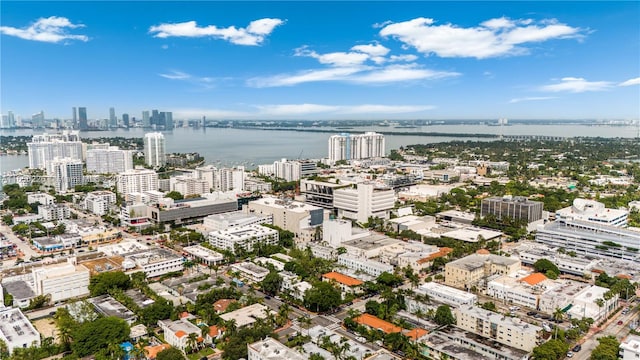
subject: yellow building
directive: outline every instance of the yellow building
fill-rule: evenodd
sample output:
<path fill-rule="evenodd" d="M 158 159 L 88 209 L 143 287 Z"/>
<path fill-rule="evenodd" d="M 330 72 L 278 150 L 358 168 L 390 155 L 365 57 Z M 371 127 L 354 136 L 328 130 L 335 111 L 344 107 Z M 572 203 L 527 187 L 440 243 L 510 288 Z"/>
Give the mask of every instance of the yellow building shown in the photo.
<path fill-rule="evenodd" d="M 521 264 L 519 259 L 490 254 L 487 250 L 481 249 L 475 254 L 450 262 L 445 265 L 445 284 L 452 287 L 468 289 L 474 286 L 484 286 L 483 280 L 493 275 L 510 275 L 520 270 Z"/>

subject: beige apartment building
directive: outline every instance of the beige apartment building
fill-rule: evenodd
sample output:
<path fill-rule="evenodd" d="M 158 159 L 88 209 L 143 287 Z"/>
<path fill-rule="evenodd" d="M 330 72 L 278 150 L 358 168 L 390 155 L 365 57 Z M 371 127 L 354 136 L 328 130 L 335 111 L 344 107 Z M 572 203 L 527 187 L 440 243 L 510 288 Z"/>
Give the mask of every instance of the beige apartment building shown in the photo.
<path fill-rule="evenodd" d="M 445 284 L 457 288 L 468 289 L 474 286 L 484 286 L 484 280 L 493 275 L 509 275 L 513 274 L 519 270 L 521 266 L 520 260 L 516 258 L 505 257 L 491 254 L 485 250 L 479 250 L 477 253 L 445 264 Z"/>

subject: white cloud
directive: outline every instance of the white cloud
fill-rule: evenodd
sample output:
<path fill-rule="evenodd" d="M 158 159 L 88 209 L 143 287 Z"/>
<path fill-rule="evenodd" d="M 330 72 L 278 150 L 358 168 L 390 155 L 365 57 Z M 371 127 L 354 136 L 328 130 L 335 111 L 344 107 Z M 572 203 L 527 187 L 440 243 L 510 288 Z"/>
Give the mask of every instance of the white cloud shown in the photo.
<path fill-rule="evenodd" d="M 149 32 L 155 37 L 161 38 L 176 37 L 211 37 L 225 40 L 238 45 L 256 46 L 261 44 L 267 36 L 271 34 L 276 27 L 283 24 L 284 20 L 279 19 L 265 18 L 253 21 L 245 28 L 237 28 L 234 26 L 223 28 L 219 28 L 214 25 L 201 27 L 197 25 L 196 21 L 191 21 L 179 23 L 166 23 L 150 27 Z"/>
<path fill-rule="evenodd" d="M 360 105 L 345 107 L 342 108 L 342 113 L 347 114 L 359 114 L 374 113 L 378 114 L 382 113 L 387 114 L 414 113 L 435 109 L 435 106 L 431 105 L 382 105 L 367 104 L 363 105 Z"/>
<path fill-rule="evenodd" d="M 613 84 L 608 81 L 588 81 L 583 78 L 567 77 L 562 78 L 560 82 L 555 84 L 547 85 L 540 87 L 540 90 L 550 92 L 567 92 L 578 93 L 594 91 L 601 91 L 608 90 Z"/>
<path fill-rule="evenodd" d="M 73 24 L 68 18 L 52 16 L 48 18 L 40 18 L 33 24 L 25 28 L 17 28 L 6 26 L 0 26 L 0 33 L 21 38 L 21 39 L 37 41 L 53 43 L 57 43 L 68 40 L 77 40 L 86 42 L 90 39 L 85 35 L 76 35 L 67 33 L 69 29 L 81 28 L 85 26 L 81 24 Z"/>
<path fill-rule="evenodd" d="M 320 63 L 333 66 L 350 66 L 363 64 L 365 62 L 370 59 L 370 55 L 362 52 L 335 52 L 323 54 L 319 54 L 305 46 L 297 49 L 295 49 L 294 56 L 309 57 L 317 59 Z"/>
<path fill-rule="evenodd" d="M 197 85 L 202 88 L 209 89 L 214 88 L 216 79 L 216 78 L 195 76 L 181 71 L 175 71 L 175 70 L 168 73 L 162 73 L 157 75 L 170 80 L 175 80 L 184 81 L 193 84 Z"/>
<path fill-rule="evenodd" d="M 389 57 L 389 61 L 392 62 L 412 62 L 418 59 L 419 58 L 415 55 L 411 54 L 405 54 L 401 55 L 392 55 Z"/>
<path fill-rule="evenodd" d="M 515 98 L 510 100 L 509 103 L 515 103 L 531 101 L 541 101 L 545 100 L 556 99 L 556 97 L 525 97 L 521 98 Z"/>
<path fill-rule="evenodd" d="M 340 108 L 337 106 L 314 104 L 304 103 L 306 104 L 289 104 L 273 105 L 269 105 L 255 106 L 263 113 L 269 115 L 301 115 L 317 113 L 321 113 L 334 112 Z"/>
<path fill-rule="evenodd" d="M 356 51 L 374 56 L 386 56 L 389 52 L 390 50 L 382 45 L 378 44 L 367 44 L 365 45 L 357 45 L 352 47 L 351 50 Z"/>
<path fill-rule="evenodd" d="M 311 82 L 337 81 L 366 84 L 383 84 L 395 82 L 426 80 L 431 80 L 458 76 L 461 74 L 454 72 L 435 71 L 421 68 L 416 65 L 390 65 L 385 67 L 367 67 L 363 66 L 355 67 L 342 67 L 314 70 L 309 70 L 292 74 L 282 74 L 270 77 L 260 77 L 251 79 L 246 83 L 253 88 L 288 86 Z"/>
<path fill-rule="evenodd" d="M 617 85 L 620 86 L 627 86 L 640 85 L 640 77 L 636 78 L 630 79 L 619 84 Z"/>
<path fill-rule="evenodd" d="M 476 27 L 463 28 L 452 24 L 434 25 L 434 19 L 420 17 L 409 21 L 387 24 L 380 31 L 381 36 L 395 38 L 426 55 L 434 54 L 440 57 L 472 57 L 480 59 L 493 57 L 524 54 L 528 52 L 528 48 L 521 46 L 528 43 L 545 41 L 553 39 L 575 38 L 581 36 L 582 29 L 559 23 L 553 19 L 540 21 L 537 25 L 531 20 L 511 20 L 505 17 L 487 20 Z"/>

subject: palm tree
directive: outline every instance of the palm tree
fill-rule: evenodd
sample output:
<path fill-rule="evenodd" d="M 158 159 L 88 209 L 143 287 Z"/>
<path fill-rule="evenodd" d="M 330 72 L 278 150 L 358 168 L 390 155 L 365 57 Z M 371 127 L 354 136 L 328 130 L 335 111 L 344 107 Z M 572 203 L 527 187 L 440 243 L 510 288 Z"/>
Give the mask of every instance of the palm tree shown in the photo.
<path fill-rule="evenodd" d="M 5 341 L 1 339 L 0 340 L 0 358 L 2 359 L 9 358 L 9 352 L 8 347 Z"/>
<path fill-rule="evenodd" d="M 139 345 L 134 346 L 129 353 L 130 358 L 136 359 L 137 360 L 141 360 L 146 358 L 146 353 L 142 344 L 137 344 Z"/>
<path fill-rule="evenodd" d="M 601 310 L 604 305 L 604 300 L 601 298 L 599 298 L 595 300 L 594 301 L 599 308 L 599 312 L 598 316 L 599 320 L 601 318 L 600 314 Z"/>
<path fill-rule="evenodd" d="M 186 347 L 190 349 L 190 353 L 195 353 L 197 350 L 198 344 L 197 339 L 198 341 L 198 334 L 196 333 L 189 333 L 187 337 L 186 346 Z"/>
<path fill-rule="evenodd" d="M 564 312 L 560 308 L 556 308 L 553 313 L 553 319 L 557 321 L 561 321 L 562 320 L 564 316 Z"/>
<path fill-rule="evenodd" d="M 312 322 L 312 320 L 310 317 L 306 316 L 301 316 L 297 319 L 301 326 L 303 326 L 307 331 L 307 337 L 309 334 L 309 329 Z"/>
<path fill-rule="evenodd" d="M 72 331 L 75 325 L 76 325 L 74 321 L 66 308 L 59 308 L 56 313 L 54 317 L 54 321 L 58 331 L 58 338 L 65 351 L 70 349 L 70 345 L 72 340 Z"/>

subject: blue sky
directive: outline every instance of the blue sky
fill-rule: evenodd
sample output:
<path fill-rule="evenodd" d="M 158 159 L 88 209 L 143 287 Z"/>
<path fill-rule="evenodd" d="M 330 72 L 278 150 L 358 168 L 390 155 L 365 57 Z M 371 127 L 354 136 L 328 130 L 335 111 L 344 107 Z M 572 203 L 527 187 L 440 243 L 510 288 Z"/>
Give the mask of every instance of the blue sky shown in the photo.
<path fill-rule="evenodd" d="M 115 107 L 117 113 L 140 117 L 143 109 L 174 111 L 174 118 L 243 119 L 571 119 L 640 119 L 640 2 L 204 2 L 42 2 L 4 1 L 0 2 L 1 111 L 28 116 L 43 109 L 47 118 L 70 118 L 73 106 L 87 106 L 89 118 L 108 118 L 108 107 Z"/>

